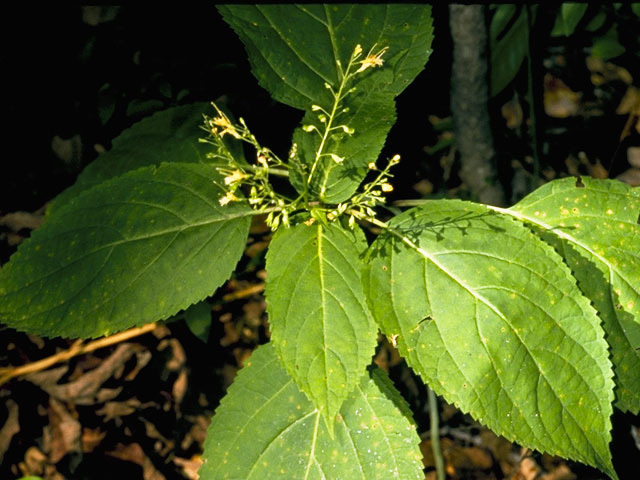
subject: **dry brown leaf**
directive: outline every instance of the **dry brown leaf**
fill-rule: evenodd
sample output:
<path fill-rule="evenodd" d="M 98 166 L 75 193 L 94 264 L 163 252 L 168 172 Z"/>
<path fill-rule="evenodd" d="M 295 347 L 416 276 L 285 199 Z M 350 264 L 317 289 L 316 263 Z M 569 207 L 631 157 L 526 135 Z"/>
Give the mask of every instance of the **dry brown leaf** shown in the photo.
<path fill-rule="evenodd" d="M 586 58 L 586 65 L 592 74 L 591 78 L 593 85 L 599 85 L 613 81 L 621 81 L 629 86 L 633 82 L 633 78 L 627 69 L 608 62 L 604 62 L 601 58 L 594 56 L 590 56 Z"/>
<path fill-rule="evenodd" d="M 503 117 L 506 121 L 507 127 L 511 129 L 515 129 L 521 126 L 524 117 L 522 107 L 516 96 L 514 96 L 511 100 L 507 101 L 501 108 L 501 112 Z"/>
<path fill-rule="evenodd" d="M 554 118 L 565 118 L 576 115 L 579 110 L 581 94 L 573 91 L 560 79 L 547 73 L 544 78 L 544 110 L 547 115 Z"/>
<path fill-rule="evenodd" d="M 4 424 L 0 430 L 0 464 L 11 443 L 13 436 L 20 431 L 19 416 L 19 411 L 18 404 L 10 398 L 5 401 L 5 403 L 7 410 L 7 416 Z"/>
<path fill-rule="evenodd" d="M 53 397 L 61 400 L 83 405 L 89 405 L 103 402 L 115 397 L 121 389 L 104 389 L 100 390 L 100 386 L 113 375 L 125 363 L 129 360 L 139 347 L 130 343 L 122 343 L 96 368 L 88 372 L 71 382 L 62 385 L 52 384 L 48 377 L 44 383 L 38 383 L 39 376 L 42 372 L 27 375 L 26 378 L 39 386 Z"/>
<path fill-rule="evenodd" d="M 489 430 L 484 429 L 479 433 L 480 443 L 492 452 L 496 459 L 504 460 L 508 460 L 513 448 L 513 444 L 503 437 L 497 435 Z"/>
<path fill-rule="evenodd" d="M 640 186 L 640 168 L 630 168 L 615 178 L 619 180 L 632 186 Z"/>
<path fill-rule="evenodd" d="M 263 251 L 268 247 L 269 243 L 268 241 L 258 241 L 253 243 L 246 248 L 244 253 L 248 258 L 253 258 L 257 255 Z"/>
<path fill-rule="evenodd" d="M 82 453 L 82 429 L 80 423 L 74 415 L 66 408 L 64 404 L 52 397 L 49 398 L 49 424 L 44 427 L 43 438 L 44 436 L 43 447 L 44 451 L 48 453 L 49 463 L 56 464 L 69 453 Z"/>
<path fill-rule="evenodd" d="M 126 445 L 120 443 L 116 445 L 115 450 L 106 453 L 114 457 L 125 461 L 129 461 L 139 465 L 143 468 L 143 476 L 144 480 L 166 480 L 166 477 L 157 470 L 142 448 L 138 443 L 134 443 Z"/>
<path fill-rule="evenodd" d="M 514 480 L 535 480 L 541 471 L 537 463 L 530 457 L 526 457 L 522 459 L 519 465 L 519 469 L 515 473 L 512 478 Z"/>
<path fill-rule="evenodd" d="M 594 164 L 590 162 L 587 164 L 587 168 L 589 176 L 599 179 L 604 179 L 608 178 L 608 172 L 602 164 L 599 159 L 596 159 Z"/>
<path fill-rule="evenodd" d="M 412 186 L 413 190 L 414 190 L 418 193 L 424 196 L 428 195 L 433 192 L 433 184 L 427 179 L 422 179 L 422 180 Z"/>
<path fill-rule="evenodd" d="M 177 338 L 169 338 L 161 341 L 158 346 L 158 350 L 161 351 L 165 350 L 169 346 L 171 350 L 171 355 L 170 359 L 166 362 L 166 368 L 170 371 L 177 371 L 181 369 L 186 363 L 186 354 L 183 347 L 180 343 Z"/>
<path fill-rule="evenodd" d="M 241 338 L 238 332 L 234 323 L 232 322 L 227 322 L 222 325 L 224 325 L 224 329 L 225 335 L 221 338 L 219 342 L 222 347 L 226 347 L 235 343 Z"/>
<path fill-rule="evenodd" d="M 194 417 L 190 416 L 186 417 L 192 424 L 190 431 L 185 436 L 181 444 L 181 448 L 184 450 L 188 450 L 194 442 L 201 448 L 206 438 L 207 432 L 210 422 L 210 417 L 205 415 L 198 415 Z"/>
<path fill-rule="evenodd" d="M 136 352 L 136 356 L 137 360 L 135 367 L 125 376 L 124 380 L 131 381 L 135 379 L 138 374 L 149 362 L 152 358 L 152 354 L 149 350 L 145 350 L 138 352 Z"/>
<path fill-rule="evenodd" d="M 157 324 L 156 328 L 153 329 L 151 333 L 159 340 L 171 335 L 171 331 L 170 330 L 166 325 L 162 324 Z"/>
<path fill-rule="evenodd" d="M 107 432 L 96 429 L 91 429 L 83 426 L 81 441 L 82 447 L 82 453 L 90 453 L 97 448 L 105 437 Z"/>
<path fill-rule="evenodd" d="M 546 474 L 542 475 L 541 480 L 575 480 L 577 477 L 569 468 L 565 463 L 561 463 L 558 467 L 554 468 L 553 470 Z"/>
<path fill-rule="evenodd" d="M 19 468 L 24 476 L 37 475 L 42 475 L 47 459 L 46 455 L 37 448 L 32 446 L 27 449 L 24 457 L 24 461 L 19 463 Z"/>
<path fill-rule="evenodd" d="M 0 225 L 5 226 L 14 232 L 17 232 L 23 229 L 35 230 L 44 222 L 44 213 L 33 213 L 21 211 L 17 212 L 12 212 L 0 217 Z"/>
<path fill-rule="evenodd" d="M 182 369 L 179 374 L 172 386 L 172 395 L 174 399 L 176 406 L 181 404 L 187 391 L 188 381 L 187 369 Z"/>
<path fill-rule="evenodd" d="M 54 136 L 51 142 L 51 148 L 55 155 L 66 164 L 80 164 L 82 157 L 82 143 L 80 135 L 77 134 L 67 139 L 64 139 L 59 136 Z"/>
<path fill-rule="evenodd" d="M 197 455 L 190 459 L 186 459 L 178 457 L 174 457 L 173 461 L 181 470 L 184 475 L 190 480 L 199 480 L 198 470 L 202 465 L 202 461 L 201 456 Z"/>
<path fill-rule="evenodd" d="M 616 109 L 616 114 L 623 115 L 627 114 L 636 115 L 636 116 L 640 115 L 640 90 L 633 86 L 629 86 L 626 91 L 617 108 Z"/>
<path fill-rule="evenodd" d="M 627 159 L 629 164 L 634 167 L 640 168 L 640 147 L 635 146 L 633 147 L 629 147 L 627 150 Z"/>
<path fill-rule="evenodd" d="M 104 406 L 96 411 L 96 415 L 104 415 L 105 417 L 104 421 L 107 422 L 113 419 L 118 419 L 136 412 L 141 406 L 141 402 L 135 398 L 130 398 L 123 402 L 110 401 L 106 402 Z"/>

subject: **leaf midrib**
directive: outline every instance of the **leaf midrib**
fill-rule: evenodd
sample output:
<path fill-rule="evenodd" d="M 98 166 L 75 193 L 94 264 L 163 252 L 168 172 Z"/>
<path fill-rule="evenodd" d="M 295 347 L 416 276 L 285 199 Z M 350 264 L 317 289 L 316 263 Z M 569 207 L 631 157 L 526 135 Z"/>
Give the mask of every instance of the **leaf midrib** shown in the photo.
<path fill-rule="evenodd" d="M 180 234 L 189 229 L 204 226 L 210 226 L 215 224 L 260 213 L 252 210 L 240 214 L 199 222 L 167 229 L 147 235 L 120 240 L 105 244 L 95 249 L 75 258 L 70 262 L 65 264 L 43 276 L 33 280 L 17 289 L 8 291 L 3 295 L 16 294 L 37 282 L 40 282 L 56 274 L 89 256 L 106 249 L 118 247 L 117 246 L 142 240 L 146 240 L 170 234 Z M 63 231 L 49 238 L 50 240 L 59 236 L 73 232 L 102 227 L 110 228 L 113 226 L 107 225 L 91 225 Z"/>
<path fill-rule="evenodd" d="M 483 296 L 479 295 L 464 282 L 451 272 L 435 258 L 426 251 L 413 242 L 407 237 L 394 231 L 390 231 L 398 237 L 408 246 L 429 261 L 478 301 L 482 303 L 497 316 L 503 320 L 511 329 L 517 337 L 521 344 L 526 350 L 528 355 L 533 359 L 540 375 L 554 392 L 556 398 L 563 406 L 564 410 L 568 412 L 573 421 L 576 426 L 580 426 L 580 422 L 575 418 L 570 410 L 566 408 L 559 395 L 552 386 L 552 383 L 547 380 L 547 376 L 542 372 L 534 356 L 526 344 L 510 322 L 502 313 L 499 309 Z M 600 454 L 596 451 L 586 435 L 581 429 L 578 429 L 582 434 L 587 444 L 596 458 L 601 459 Z M 580 451 L 575 450 L 576 458 L 584 458 Z"/>

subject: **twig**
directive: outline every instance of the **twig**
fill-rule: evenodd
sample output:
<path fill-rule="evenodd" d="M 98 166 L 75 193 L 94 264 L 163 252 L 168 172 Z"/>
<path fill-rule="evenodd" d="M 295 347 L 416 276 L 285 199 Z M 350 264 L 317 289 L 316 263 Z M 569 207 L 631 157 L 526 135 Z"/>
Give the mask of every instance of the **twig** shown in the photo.
<path fill-rule="evenodd" d="M 84 344 L 82 339 L 77 340 L 67 349 L 40 360 L 16 367 L 6 367 L 0 368 L 0 386 L 12 379 L 23 375 L 44 370 L 58 363 L 66 361 L 76 356 L 88 353 L 147 333 L 155 329 L 158 324 L 152 323 L 143 326 L 134 328 Z"/>
<path fill-rule="evenodd" d="M 253 285 L 245 289 L 240 290 L 236 291 L 226 294 L 222 297 L 223 302 L 229 302 L 240 299 L 252 296 L 252 295 L 260 293 L 264 290 L 265 284 L 261 283 L 259 284 Z"/>
<path fill-rule="evenodd" d="M 435 394 L 431 388 L 427 387 L 428 395 L 428 401 L 430 421 L 431 444 L 436 470 L 436 475 L 438 480 L 445 480 L 446 476 L 445 474 L 444 463 L 440 442 L 439 429 L 439 421 L 437 399 Z"/>

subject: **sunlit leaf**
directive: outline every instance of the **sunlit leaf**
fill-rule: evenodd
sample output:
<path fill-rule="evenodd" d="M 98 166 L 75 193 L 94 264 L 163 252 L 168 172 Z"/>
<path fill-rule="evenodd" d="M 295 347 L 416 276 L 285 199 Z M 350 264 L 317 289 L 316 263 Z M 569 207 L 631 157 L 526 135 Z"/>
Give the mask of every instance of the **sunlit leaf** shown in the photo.
<path fill-rule="evenodd" d="M 43 226 L 24 242 L 0 272 L 0 320 L 15 328 L 46 336 L 95 337 L 168 317 L 209 295 L 227 279 L 242 254 L 249 229 L 251 208 L 233 203 L 222 208 L 217 200 L 224 192 L 218 183 L 222 180 L 214 167 L 208 165 L 172 163 L 138 169 L 94 187 L 75 197 L 53 212 Z"/>
<path fill-rule="evenodd" d="M 609 448 L 613 392 L 613 383 L 608 348 L 600 322 L 589 302 L 581 293 L 561 257 L 520 223 L 480 205 L 467 202 L 440 200 L 404 212 L 389 222 L 395 233 L 385 232 L 372 244 L 369 283 L 369 297 L 373 312 L 385 334 L 394 336 L 401 354 L 434 390 L 497 433 L 528 447 L 581 461 L 613 475 Z"/>
<path fill-rule="evenodd" d="M 335 224 L 323 225 L 317 222 L 310 226 L 302 224 L 292 228 L 279 230 L 271 243 L 267 258 L 268 277 L 266 291 L 270 326 L 275 347 L 287 371 L 323 414 L 331 425 L 343 402 L 360 381 L 371 361 L 377 341 L 377 328 L 369 312 L 362 287 L 360 256 L 368 246 L 361 231 L 345 229 Z"/>
<path fill-rule="evenodd" d="M 424 478 L 418 437 L 407 406 L 384 373 L 378 369 L 364 376 L 342 406 L 332 437 L 321 418 L 321 414 L 298 388 L 282 367 L 271 345 L 264 345 L 255 351 L 230 388 L 212 420 L 204 447 L 204 463 L 199 472 L 201 480 L 226 479 L 260 480 L 273 479 L 353 479 L 382 480 L 397 479 L 416 480 Z"/>

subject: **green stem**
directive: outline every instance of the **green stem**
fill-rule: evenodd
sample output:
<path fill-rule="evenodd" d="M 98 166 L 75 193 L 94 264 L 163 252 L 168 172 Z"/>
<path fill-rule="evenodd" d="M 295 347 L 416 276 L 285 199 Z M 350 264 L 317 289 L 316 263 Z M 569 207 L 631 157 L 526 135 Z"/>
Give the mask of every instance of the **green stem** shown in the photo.
<path fill-rule="evenodd" d="M 528 4 L 524 10 L 527 22 L 527 40 L 528 46 L 526 55 L 527 61 L 527 101 L 529 105 L 530 123 L 530 129 L 529 133 L 530 137 L 532 151 L 534 159 L 534 174 L 537 179 L 540 175 L 540 156 L 537 131 L 537 122 L 536 107 L 534 101 L 533 83 L 534 81 L 533 65 L 531 48 L 531 30 L 533 22 L 532 13 Z"/>
<path fill-rule="evenodd" d="M 444 462 L 440 443 L 439 428 L 439 420 L 437 398 L 433 390 L 427 386 L 430 421 L 430 429 L 431 443 L 436 471 L 437 480 L 445 480 L 446 477 L 444 467 Z"/>
<path fill-rule="evenodd" d="M 333 130 L 333 122 L 335 119 L 337 111 L 343 98 L 343 92 L 351 76 L 349 72 L 352 66 L 354 60 L 354 56 L 351 56 L 349 63 L 342 77 L 338 91 L 334 95 L 334 100 L 332 108 L 326 123 L 324 133 L 317 151 L 305 185 L 305 198 L 307 193 L 316 169 L 323 154 L 324 147 L 331 131 Z"/>
<path fill-rule="evenodd" d="M 269 167 L 268 171 L 269 175 L 273 175 L 285 177 L 289 177 L 289 171 L 284 169 L 277 169 L 275 168 Z M 251 170 L 256 171 L 264 169 L 265 167 L 260 166 L 256 165 L 248 165 L 248 166 Z"/>

